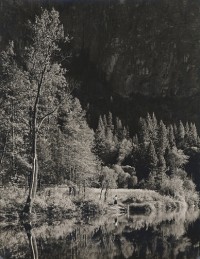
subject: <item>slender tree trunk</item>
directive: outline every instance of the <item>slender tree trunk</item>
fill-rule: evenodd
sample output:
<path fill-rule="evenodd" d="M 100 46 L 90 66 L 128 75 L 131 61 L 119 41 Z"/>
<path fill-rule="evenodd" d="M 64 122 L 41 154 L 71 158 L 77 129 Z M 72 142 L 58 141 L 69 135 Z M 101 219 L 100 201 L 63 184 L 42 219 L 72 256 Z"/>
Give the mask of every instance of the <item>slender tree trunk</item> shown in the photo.
<path fill-rule="evenodd" d="M 37 189 L 38 173 L 38 167 L 37 148 L 37 142 L 38 128 L 37 121 L 38 111 L 39 95 L 40 97 L 41 83 L 38 87 L 37 97 L 36 98 L 32 115 L 32 140 L 32 169 L 30 183 L 29 192 L 25 206 L 23 212 L 29 214 L 33 213 L 32 212 L 32 209 L 33 203 L 36 193 Z"/>
<path fill-rule="evenodd" d="M 106 187 L 104 195 L 104 201 L 106 201 L 107 200 L 108 188 L 109 187 Z"/>
<path fill-rule="evenodd" d="M 101 187 L 100 200 L 101 200 L 103 189 L 103 183 Z"/>
<path fill-rule="evenodd" d="M 6 150 L 7 141 L 8 137 L 8 130 L 6 133 L 5 140 L 2 152 L 0 160 L 0 165 L 4 164 L 3 163 L 3 160 Z"/>
<path fill-rule="evenodd" d="M 26 203 L 24 208 L 24 212 L 30 214 L 32 213 L 32 209 L 33 203 L 36 193 L 37 189 L 38 175 L 38 166 L 37 149 L 37 140 L 36 123 L 36 119 L 34 119 L 33 131 L 32 140 L 32 167 L 31 178 L 30 183 L 29 192 Z"/>
<path fill-rule="evenodd" d="M 32 228 L 31 223 L 25 223 L 24 226 L 26 232 L 28 237 L 30 249 L 31 251 L 31 258 L 34 259 L 38 259 L 38 251 L 36 239 L 34 233 L 32 232 Z"/>
<path fill-rule="evenodd" d="M 15 113 L 15 108 L 13 100 L 12 101 L 12 120 L 11 118 L 12 124 L 12 170 L 14 173 L 15 167 L 15 158 L 14 154 L 15 150 L 15 132 L 14 127 L 13 123 L 14 125 Z"/>

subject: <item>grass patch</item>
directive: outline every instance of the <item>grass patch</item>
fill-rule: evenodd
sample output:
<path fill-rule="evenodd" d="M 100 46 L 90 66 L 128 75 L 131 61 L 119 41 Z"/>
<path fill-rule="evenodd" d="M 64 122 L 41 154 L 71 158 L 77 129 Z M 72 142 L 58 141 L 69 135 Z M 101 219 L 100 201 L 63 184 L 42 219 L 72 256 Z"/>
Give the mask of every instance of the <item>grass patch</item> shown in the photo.
<path fill-rule="evenodd" d="M 145 212 L 151 210 L 172 211 L 176 209 L 180 209 L 187 206 L 185 202 L 168 196 L 162 195 L 155 191 L 142 189 L 109 189 L 106 201 L 104 199 L 104 195 L 105 191 L 103 191 L 101 200 L 100 195 L 101 190 L 96 188 L 86 188 L 86 194 L 81 193 L 81 194 L 74 196 L 69 196 L 68 190 L 68 186 L 59 186 L 57 187 L 45 188 L 44 190 L 38 191 L 34 204 L 34 211 L 38 216 L 55 219 L 66 218 L 72 215 L 84 213 L 91 214 L 104 214 L 111 211 L 115 212 L 114 208 L 119 208 L 119 214 L 121 208 L 121 211 L 126 212 L 127 205 L 131 203 L 135 211 L 141 211 Z M 17 218 L 19 213 L 21 212 L 25 203 L 27 195 L 27 189 L 12 187 L 1 188 L 0 197 L 0 209 L 1 207 L 0 216 L 2 218 L 12 218 Z M 118 195 L 118 206 L 114 206 L 114 196 Z"/>

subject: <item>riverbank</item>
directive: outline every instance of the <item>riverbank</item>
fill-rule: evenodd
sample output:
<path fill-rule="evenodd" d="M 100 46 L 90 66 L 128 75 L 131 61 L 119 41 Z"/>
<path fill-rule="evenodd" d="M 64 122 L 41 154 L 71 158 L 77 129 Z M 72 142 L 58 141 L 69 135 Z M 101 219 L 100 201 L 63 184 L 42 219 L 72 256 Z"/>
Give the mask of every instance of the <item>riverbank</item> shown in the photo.
<path fill-rule="evenodd" d="M 163 243 L 166 243 L 166 239 L 170 240 L 173 236 L 176 242 L 180 239 L 181 249 L 185 239 L 185 234 L 189 225 L 193 225 L 195 221 L 199 218 L 199 212 L 192 209 L 190 210 L 185 210 L 169 212 L 152 213 L 148 215 L 129 215 L 125 214 L 118 216 L 106 214 L 93 217 L 72 218 L 60 221 L 30 223 L 28 233 L 24 225 L 19 222 L 9 222 L 0 224 L 0 255 L 4 258 L 10 258 L 11 253 L 13 258 L 31 258 L 31 250 L 32 246 L 29 246 L 28 239 L 31 235 L 37 246 L 38 254 L 40 254 L 39 258 L 57 258 L 59 253 L 62 254 L 62 258 L 70 257 L 73 248 L 80 252 L 77 258 L 94 258 L 94 253 L 97 258 L 105 258 L 105 256 L 100 257 L 95 253 L 101 248 L 100 255 L 103 249 L 109 248 L 104 255 L 108 254 L 111 246 L 115 249 L 118 243 L 113 241 L 116 234 L 118 242 L 120 239 L 125 251 L 130 244 L 129 236 L 132 235 L 134 244 L 138 243 L 142 250 L 140 237 L 144 240 L 148 239 L 151 244 L 155 236 L 159 238 L 160 242 L 164 238 Z M 100 239 L 105 245 L 99 246 Z M 129 259 L 134 257 L 130 254 Z M 119 251 L 117 248 L 112 251 Z M 148 235 L 144 235 L 147 230 Z M 107 244 L 112 245 L 107 247 Z"/>
<path fill-rule="evenodd" d="M 139 189 L 109 189 L 106 202 L 104 198 L 104 190 L 100 200 L 100 189 L 92 188 L 86 188 L 86 193 L 80 193 L 75 196 L 69 194 L 68 190 L 69 190 L 68 186 L 64 186 L 46 188 L 38 192 L 34 204 L 33 213 L 37 219 L 43 220 L 47 219 L 61 219 L 73 217 L 76 217 L 84 213 L 87 214 L 95 214 L 102 215 L 108 213 L 118 214 L 123 213 L 127 213 L 128 205 L 130 206 L 130 213 L 149 213 L 153 211 L 172 211 L 176 209 L 185 209 L 189 206 L 180 196 L 176 199 L 169 196 L 164 196 L 153 190 Z M 21 211 L 22 211 L 27 195 L 27 190 L 20 188 L 11 186 L 9 187 L 1 188 L 0 197 L 0 218 L 3 220 L 9 220 L 18 219 Z M 113 206 L 113 199 L 116 194 L 118 197 L 118 206 Z"/>

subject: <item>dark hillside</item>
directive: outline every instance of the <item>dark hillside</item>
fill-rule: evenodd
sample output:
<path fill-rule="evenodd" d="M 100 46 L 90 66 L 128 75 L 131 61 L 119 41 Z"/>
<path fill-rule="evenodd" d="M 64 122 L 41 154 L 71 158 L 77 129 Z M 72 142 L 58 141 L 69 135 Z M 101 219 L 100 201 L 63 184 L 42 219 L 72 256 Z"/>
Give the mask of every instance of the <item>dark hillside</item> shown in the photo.
<path fill-rule="evenodd" d="M 21 39 L 26 37 L 26 21 L 39 12 L 41 6 L 49 8 L 53 6 L 60 11 L 61 19 L 66 31 L 73 38 L 70 45 L 72 56 L 71 63 L 64 64 L 69 70 L 70 75 L 80 82 L 80 88 L 76 93 L 86 108 L 89 102 L 90 121 L 95 128 L 99 114 L 104 113 L 107 108 L 117 115 L 134 130 L 134 120 L 138 121 L 138 117 L 149 111 L 153 111 L 165 120 L 187 120 L 195 122 L 200 130 L 200 110 L 198 101 L 200 96 L 200 2 L 196 0 L 188 0 L 128 1 L 60 1 L 56 0 L 42 1 L 22 1 L 1 0 L 0 11 L 0 47 L 4 48 L 8 41 L 20 39 L 18 43 L 18 48 L 24 44 Z"/>

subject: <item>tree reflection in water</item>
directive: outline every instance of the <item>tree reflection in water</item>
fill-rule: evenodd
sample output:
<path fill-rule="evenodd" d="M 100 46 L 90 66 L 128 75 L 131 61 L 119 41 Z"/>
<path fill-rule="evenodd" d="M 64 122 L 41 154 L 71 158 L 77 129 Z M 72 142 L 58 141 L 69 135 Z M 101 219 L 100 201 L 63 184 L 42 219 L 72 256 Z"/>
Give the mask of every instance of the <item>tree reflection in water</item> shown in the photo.
<path fill-rule="evenodd" d="M 94 218 L 89 216 L 77 219 L 69 219 L 62 222 L 55 222 L 32 227 L 30 223 L 25 225 L 26 235 L 20 228 L 12 227 L 1 227 L 0 232 L 0 242 L 2 245 L 0 249 L 0 255 L 4 258 L 30 258 L 26 252 L 29 245 L 32 258 L 46 259 L 53 258 L 70 258 L 74 259 L 89 258 L 144 258 L 168 258 L 186 258 L 195 259 L 199 256 L 200 232 L 200 225 L 199 212 L 194 210 L 192 211 L 177 211 L 169 213 L 152 213 L 149 215 L 130 215 L 128 218 L 127 215 L 105 215 L 101 217 Z M 28 245 L 26 233 L 28 237 L 29 244 Z"/>
<path fill-rule="evenodd" d="M 23 224 L 29 241 L 29 245 L 31 254 L 31 258 L 34 259 L 38 259 L 38 250 L 35 236 L 33 232 L 31 222 L 27 223 L 25 223 Z"/>

